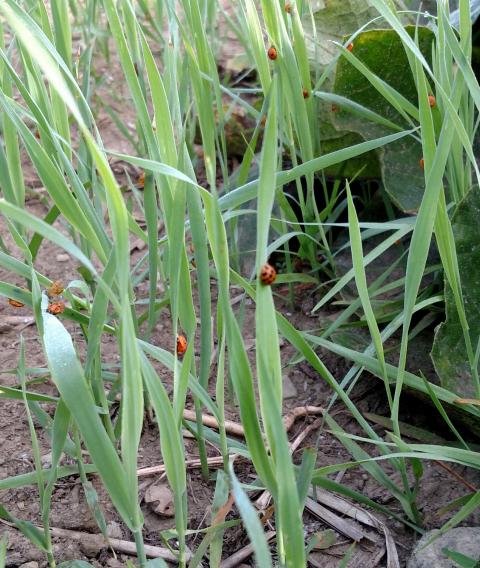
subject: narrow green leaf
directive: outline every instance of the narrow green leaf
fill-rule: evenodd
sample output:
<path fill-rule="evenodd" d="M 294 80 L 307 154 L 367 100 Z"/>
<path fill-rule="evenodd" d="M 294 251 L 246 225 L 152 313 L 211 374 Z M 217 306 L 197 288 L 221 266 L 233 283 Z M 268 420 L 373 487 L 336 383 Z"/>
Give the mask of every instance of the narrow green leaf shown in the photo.
<path fill-rule="evenodd" d="M 243 520 L 250 540 L 254 548 L 254 552 L 257 565 L 266 568 L 272 567 L 272 561 L 271 556 L 267 542 L 265 538 L 263 528 L 258 517 L 257 511 L 252 505 L 237 479 L 234 472 L 232 464 L 230 464 L 229 469 L 233 492 L 235 499 L 236 505 L 239 510 Z"/>

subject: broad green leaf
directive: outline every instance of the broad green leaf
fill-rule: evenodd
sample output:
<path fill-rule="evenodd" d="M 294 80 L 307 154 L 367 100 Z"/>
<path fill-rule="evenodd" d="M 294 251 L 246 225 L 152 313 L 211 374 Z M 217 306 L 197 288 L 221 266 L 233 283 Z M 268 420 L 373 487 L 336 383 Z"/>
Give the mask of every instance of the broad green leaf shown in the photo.
<path fill-rule="evenodd" d="M 361 27 L 378 17 L 378 12 L 370 0 L 314 0 L 311 4 L 311 11 L 313 15 L 313 23 L 308 10 L 302 18 L 302 23 L 307 39 L 308 54 L 313 66 L 318 67 L 322 70 L 333 61 L 338 54 L 338 49 L 333 42 L 343 42 L 345 37 L 355 33 Z M 405 7 L 401 0 L 393 0 L 400 9 Z M 377 21 L 375 26 L 380 27 Z"/>
<path fill-rule="evenodd" d="M 58 318 L 46 312 L 46 304 L 42 311 L 43 316 L 44 332 L 43 338 L 46 357 L 52 377 L 65 403 L 77 424 L 92 459 L 96 466 L 114 504 L 125 522 L 131 528 L 135 528 L 133 511 L 130 505 L 131 501 L 127 485 L 125 471 L 113 445 L 104 428 L 97 411 L 91 391 L 88 386 L 80 363 L 77 357 L 70 335 Z M 43 304 L 48 303 L 45 296 Z"/>
<path fill-rule="evenodd" d="M 480 247 L 478 237 L 478 221 L 480 213 L 480 191 L 478 187 L 474 187 L 458 205 L 452 219 L 452 228 L 454 237 L 466 314 L 472 345 L 476 346 L 480 338 Z M 445 286 L 446 320 L 437 330 L 432 352 L 432 358 L 442 386 L 456 393 L 462 397 L 473 397 L 476 393 L 468 358 L 462 329 L 455 302 L 451 288 L 446 281 Z"/>
<path fill-rule="evenodd" d="M 416 107 L 418 98 L 416 86 L 402 42 L 394 30 L 373 30 L 364 32 L 355 38 L 352 53 L 348 52 L 338 61 L 335 83 L 333 88 L 334 92 L 375 113 L 391 123 L 406 128 L 411 122 L 406 122 L 406 114 L 419 115 Z M 419 141 L 412 137 L 399 140 L 383 148 L 379 154 L 382 167 L 382 176 L 385 188 L 396 205 L 405 211 L 416 211 L 420 204 L 424 189 L 424 174 L 419 162 L 422 157 L 422 149 Z M 364 139 L 369 139 L 390 133 L 393 128 L 353 112 L 348 105 L 337 104 L 337 110 L 334 114 L 334 124 L 339 130 L 359 133 Z M 419 47 L 426 57 L 430 54 L 434 34 L 428 28 L 418 28 Z M 415 28 L 407 28 L 412 36 Z M 368 176 L 368 172 L 364 171 L 360 174 Z"/>

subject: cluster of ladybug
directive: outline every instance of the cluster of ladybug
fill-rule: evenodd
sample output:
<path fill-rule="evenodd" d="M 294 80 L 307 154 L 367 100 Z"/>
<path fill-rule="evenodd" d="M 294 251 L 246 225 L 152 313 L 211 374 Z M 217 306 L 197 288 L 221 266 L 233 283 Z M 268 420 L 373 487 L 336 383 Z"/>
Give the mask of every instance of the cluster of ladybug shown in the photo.
<path fill-rule="evenodd" d="M 428 95 L 428 101 L 430 108 L 435 108 L 436 106 L 436 100 L 435 96 L 431 95 Z M 422 157 L 419 161 L 419 165 L 422 170 L 424 170 L 425 164 L 424 158 Z"/>
<path fill-rule="evenodd" d="M 65 308 L 65 303 L 57 297 L 63 293 L 64 289 L 63 284 L 59 281 L 54 281 L 51 285 L 47 290 L 47 295 L 50 301 L 48 302 L 47 312 L 53 315 L 58 315 L 64 312 Z M 15 299 L 9 298 L 8 301 L 11 306 L 17 308 L 22 308 L 25 304 Z"/>
<path fill-rule="evenodd" d="M 59 281 L 54 281 L 47 290 L 47 295 L 50 301 L 47 308 L 47 312 L 53 315 L 60 315 L 65 309 L 65 303 L 58 297 L 63 293 L 64 289 L 63 284 Z M 260 270 L 259 279 L 263 285 L 270 285 L 276 280 L 276 272 L 273 266 L 267 263 L 265 263 Z M 188 345 L 185 335 L 177 334 L 176 349 L 177 355 L 181 356 L 186 352 Z M 9 303 L 12 307 L 19 308 L 24 307 L 23 303 L 15 299 L 9 298 Z"/>
<path fill-rule="evenodd" d="M 267 49 L 267 55 L 270 60 L 274 61 L 278 58 L 278 53 L 276 47 L 272 45 Z M 428 102 L 430 107 L 433 108 L 436 106 L 436 98 L 432 95 L 428 95 Z M 310 95 L 309 90 L 304 88 L 303 91 L 303 96 L 306 100 Z M 347 51 L 352 52 L 354 47 L 353 41 L 346 46 Z M 285 4 L 285 9 L 287 13 L 291 13 L 291 7 L 290 3 Z M 424 160 L 422 157 L 419 162 L 420 167 L 423 171 L 424 167 Z M 336 112 L 339 110 L 335 104 L 331 108 L 332 112 Z M 265 117 L 261 120 L 264 121 Z"/>
<path fill-rule="evenodd" d="M 64 312 L 65 308 L 65 303 L 58 297 L 63 293 L 64 289 L 62 282 L 58 281 L 54 281 L 51 285 L 47 290 L 47 295 L 50 301 L 47 308 L 47 312 L 53 315 L 58 315 Z"/>
<path fill-rule="evenodd" d="M 259 275 L 259 279 L 262 285 L 269 285 L 273 284 L 276 279 L 277 274 L 275 268 L 266 262 L 261 268 Z M 176 349 L 177 355 L 181 356 L 186 352 L 188 345 L 187 340 L 184 335 L 178 334 L 176 342 Z"/>
<path fill-rule="evenodd" d="M 270 60 L 275 61 L 278 57 L 278 53 L 276 47 L 272 45 L 267 49 L 267 55 Z M 306 100 L 311 95 L 309 90 L 303 87 L 303 96 Z M 286 12 L 290 14 L 291 12 L 291 7 L 290 3 L 286 3 L 285 8 Z M 350 53 L 353 49 L 353 43 L 349 43 L 346 48 Z"/>

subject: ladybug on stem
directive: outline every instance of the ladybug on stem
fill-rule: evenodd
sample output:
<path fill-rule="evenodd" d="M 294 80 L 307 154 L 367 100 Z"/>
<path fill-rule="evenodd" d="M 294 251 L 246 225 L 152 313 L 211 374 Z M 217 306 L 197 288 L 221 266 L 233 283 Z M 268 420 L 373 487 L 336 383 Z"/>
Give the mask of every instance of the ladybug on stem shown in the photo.
<path fill-rule="evenodd" d="M 143 189 L 145 184 L 145 172 L 142 171 L 137 178 L 136 187 L 140 189 Z"/>
<path fill-rule="evenodd" d="M 276 279 L 277 274 L 275 268 L 268 263 L 265 263 L 261 268 L 259 276 L 260 282 L 264 285 L 268 286 L 274 283 Z"/>
<path fill-rule="evenodd" d="M 58 302 L 52 302 L 48 304 L 47 311 L 50 314 L 54 315 L 58 315 L 64 312 L 65 308 L 65 303 L 61 301 L 56 301 Z"/>
<path fill-rule="evenodd" d="M 187 341 L 184 335 L 177 335 L 176 347 L 177 355 L 182 355 L 186 352 L 188 345 Z"/>
<path fill-rule="evenodd" d="M 267 52 L 268 58 L 273 61 L 277 59 L 278 55 L 277 49 L 273 46 L 270 46 Z"/>
<path fill-rule="evenodd" d="M 64 287 L 62 282 L 58 280 L 57 280 L 53 282 L 47 290 L 47 296 L 51 299 L 62 294 L 64 290 Z"/>

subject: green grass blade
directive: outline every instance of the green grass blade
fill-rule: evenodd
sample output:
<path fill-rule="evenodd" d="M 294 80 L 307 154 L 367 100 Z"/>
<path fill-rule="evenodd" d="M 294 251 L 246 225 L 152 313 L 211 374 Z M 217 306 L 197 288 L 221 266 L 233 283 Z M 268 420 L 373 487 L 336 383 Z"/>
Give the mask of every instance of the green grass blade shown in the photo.
<path fill-rule="evenodd" d="M 249 500 L 245 492 L 236 477 L 231 463 L 229 471 L 232 485 L 232 489 L 235 499 L 236 505 L 239 510 L 241 515 L 251 542 L 254 547 L 254 552 L 257 565 L 266 568 L 272 567 L 272 559 L 257 512 Z"/>
<path fill-rule="evenodd" d="M 52 377 L 65 403 L 76 422 L 91 456 L 99 472 L 113 502 L 125 522 L 133 531 L 136 527 L 132 510 L 126 474 L 115 450 L 103 427 L 97 412 L 92 395 L 87 385 L 82 368 L 78 360 L 70 335 L 56 317 L 44 311 L 43 316 L 44 333 L 43 338 L 46 357 Z"/>

